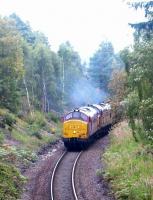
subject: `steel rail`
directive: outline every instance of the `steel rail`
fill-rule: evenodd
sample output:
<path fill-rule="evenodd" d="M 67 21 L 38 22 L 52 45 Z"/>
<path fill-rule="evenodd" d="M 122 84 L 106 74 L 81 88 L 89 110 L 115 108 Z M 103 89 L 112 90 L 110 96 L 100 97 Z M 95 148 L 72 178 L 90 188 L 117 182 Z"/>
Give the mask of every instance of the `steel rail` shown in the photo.
<path fill-rule="evenodd" d="M 53 170 L 52 176 L 51 179 L 51 200 L 54 200 L 53 187 L 54 180 L 56 169 L 58 168 L 59 164 L 63 158 L 67 153 L 67 151 L 65 151 L 60 157 L 57 162 Z"/>
<path fill-rule="evenodd" d="M 78 155 L 75 161 L 73 166 L 71 179 L 73 191 L 73 193 L 75 200 L 78 200 L 78 198 L 75 186 L 75 175 L 76 165 L 80 156 L 82 152 L 82 150 Z"/>

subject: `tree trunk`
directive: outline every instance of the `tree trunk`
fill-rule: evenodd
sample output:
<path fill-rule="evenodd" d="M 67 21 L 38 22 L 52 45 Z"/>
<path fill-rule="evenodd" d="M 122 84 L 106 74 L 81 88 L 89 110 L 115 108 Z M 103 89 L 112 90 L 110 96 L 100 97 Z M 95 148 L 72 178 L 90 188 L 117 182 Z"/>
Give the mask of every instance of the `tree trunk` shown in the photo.
<path fill-rule="evenodd" d="M 24 76 L 23 81 L 25 87 L 27 100 L 28 105 L 31 116 L 33 116 L 33 113 L 32 113 L 30 101 L 29 94 L 26 82 L 25 78 Z"/>
<path fill-rule="evenodd" d="M 44 73 L 42 77 L 43 91 L 43 111 L 46 112 L 47 108 L 47 99 L 46 86 L 44 75 Z"/>

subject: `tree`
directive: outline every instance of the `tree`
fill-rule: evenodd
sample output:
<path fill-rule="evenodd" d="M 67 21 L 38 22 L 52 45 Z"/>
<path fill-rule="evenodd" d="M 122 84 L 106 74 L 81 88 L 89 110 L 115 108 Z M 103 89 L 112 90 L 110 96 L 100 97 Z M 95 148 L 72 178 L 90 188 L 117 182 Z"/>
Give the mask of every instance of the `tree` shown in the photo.
<path fill-rule="evenodd" d="M 82 78 L 83 74 L 83 68 L 82 66 L 80 57 L 77 52 L 73 50 L 73 48 L 69 42 L 68 42 L 61 44 L 59 48 L 58 54 L 61 60 L 62 74 L 62 87 L 63 87 L 62 91 L 63 95 L 63 103 L 67 103 L 67 105 L 73 105 L 73 103 L 70 98 L 73 91 L 75 87 L 75 84 Z"/>
<path fill-rule="evenodd" d="M 153 117 L 152 106 L 153 108 L 153 78 L 152 80 L 153 74 L 153 69 L 152 65 L 153 61 L 153 40 L 152 40 L 148 43 L 143 43 L 138 46 L 133 53 L 132 58 L 132 63 L 128 79 L 129 80 L 129 84 L 130 92 L 131 93 L 134 91 L 138 98 L 137 99 L 137 106 L 136 104 L 137 110 L 137 116 L 134 115 L 133 118 L 137 117 L 138 118 L 142 121 L 145 134 L 146 135 L 142 135 L 147 138 L 148 135 L 150 137 L 149 138 L 153 140 L 153 125 L 151 121 Z"/>
<path fill-rule="evenodd" d="M 90 58 L 89 76 L 91 77 L 91 80 L 95 87 L 105 90 L 107 93 L 108 91 L 108 83 L 111 77 L 111 74 L 113 70 L 113 62 L 115 57 L 114 56 L 114 51 L 113 47 L 111 43 L 106 41 L 107 42 L 102 42 L 99 47 L 99 48 L 96 52 L 92 58 Z"/>
<path fill-rule="evenodd" d="M 13 22 L 9 21 L 9 20 L 4 18 L 0 18 L 0 80 L 1 78 L 0 85 L 0 98 L 1 106 L 5 107 L 13 111 L 14 112 L 16 112 L 17 108 L 18 108 L 20 92 L 19 93 L 18 83 L 21 78 L 22 78 L 23 74 L 23 53 L 21 45 L 21 39 L 19 35 Z"/>
<path fill-rule="evenodd" d="M 136 42 L 142 41 L 143 40 L 147 41 L 152 39 L 153 35 L 153 13 L 152 9 L 153 5 L 153 1 L 143 2 L 142 1 L 140 2 L 128 3 L 129 5 L 137 10 L 138 9 L 142 9 L 144 10 L 145 18 L 149 19 L 148 20 L 148 21 L 136 23 L 135 24 L 131 23 L 129 25 L 133 28 L 135 29 L 134 37 Z"/>
<path fill-rule="evenodd" d="M 130 24 L 135 30 L 134 36 L 135 38 L 135 42 L 134 47 L 132 52 L 127 51 L 122 52 L 122 57 L 127 67 L 128 81 L 128 96 L 127 94 L 128 109 L 127 109 L 130 122 L 133 132 L 134 138 L 137 140 L 141 139 L 153 143 L 153 125 L 152 121 L 153 115 L 153 78 L 152 80 L 153 74 L 153 43 L 153 12 L 152 10 L 153 4 L 152 0 L 147 2 L 137 2 L 130 5 L 136 9 L 140 8 L 144 10 L 146 19 L 146 21 L 135 24 Z"/>
<path fill-rule="evenodd" d="M 50 50 L 46 48 L 44 44 L 40 43 L 39 42 L 35 48 L 34 53 L 35 65 L 34 72 L 34 76 L 36 83 L 35 93 L 37 94 L 38 103 L 38 107 L 43 111 L 45 112 L 48 111 L 49 102 L 49 91 L 50 85 L 53 87 L 55 87 L 54 79 L 53 74 L 54 69 L 53 68 L 51 61 L 51 54 Z M 53 89 L 52 94 L 55 90 L 55 88 L 51 88 Z"/>
<path fill-rule="evenodd" d="M 111 102 L 113 111 L 115 114 L 115 120 L 117 121 L 121 119 L 124 115 L 125 114 L 124 111 L 125 107 L 124 109 L 125 102 L 124 101 L 125 96 L 127 93 L 127 75 L 124 69 L 120 70 L 117 70 L 117 69 L 113 71 L 111 80 L 110 81 L 108 86 L 111 94 Z"/>
<path fill-rule="evenodd" d="M 22 46 L 24 58 L 23 57 L 25 73 L 23 79 L 20 84 L 20 89 L 22 92 L 22 109 L 26 112 L 32 112 L 33 109 L 39 109 L 47 113 L 50 109 L 56 109 L 57 111 L 61 107 L 60 102 L 61 102 L 60 98 L 61 94 L 61 64 L 59 56 L 51 50 L 48 42 L 48 38 L 42 33 L 37 31 L 33 32 L 29 24 L 22 21 L 16 14 L 12 14 L 9 18 L 15 22 L 16 28 L 19 32 L 22 38 Z"/>
<path fill-rule="evenodd" d="M 124 70 L 123 69 L 121 70 L 114 70 L 112 74 L 112 78 L 108 86 L 110 89 L 112 93 L 113 97 L 113 102 L 117 104 L 118 106 L 122 100 L 123 102 L 126 92 L 126 82 L 127 82 L 126 80 L 127 76 Z"/>
<path fill-rule="evenodd" d="M 74 51 L 72 46 L 67 42 L 60 46 L 58 54 L 52 51 L 48 42 L 48 38 L 41 32 L 33 32 L 29 24 L 22 21 L 15 13 L 4 19 L 0 18 L 0 75 L 1 79 L 0 84 L 1 106 L 6 107 L 14 112 L 20 104 L 20 109 L 25 113 L 30 112 L 32 115 L 34 108 L 48 113 L 52 108 L 61 112 L 63 105 L 73 105 L 72 99 L 70 97 L 75 85 L 83 75 L 83 70 L 80 57 L 77 52 Z M 61 102 L 65 102 L 61 106 Z"/>
<path fill-rule="evenodd" d="M 19 16 L 18 16 L 14 13 L 10 15 L 9 18 L 10 20 L 14 21 L 16 28 L 20 34 L 27 42 L 31 44 L 34 43 L 35 39 L 35 36 L 31 29 L 30 25 L 29 24 L 22 21 Z"/>

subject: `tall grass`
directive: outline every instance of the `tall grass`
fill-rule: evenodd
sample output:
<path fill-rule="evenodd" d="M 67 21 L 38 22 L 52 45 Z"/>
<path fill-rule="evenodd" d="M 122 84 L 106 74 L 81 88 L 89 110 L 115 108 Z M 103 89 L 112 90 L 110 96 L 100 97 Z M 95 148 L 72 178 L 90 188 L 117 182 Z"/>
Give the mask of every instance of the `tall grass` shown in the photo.
<path fill-rule="evenodd" d="M 148 151 L 149 147 L 148 146 L 144 146 L 140 143 L 136 143 L 131 135 L 131 131 L 127 127 L 127 125 L 122 124 L 111 132 L 111 144 L 105 153 L 103 159 L 106 164 L 106 172 L 104 173 L 104 177 L 109 180 L 115 195 L 117 199 L 126 200 L 124 199 L 133 200 L 153 200 L 153 155 Z"/>

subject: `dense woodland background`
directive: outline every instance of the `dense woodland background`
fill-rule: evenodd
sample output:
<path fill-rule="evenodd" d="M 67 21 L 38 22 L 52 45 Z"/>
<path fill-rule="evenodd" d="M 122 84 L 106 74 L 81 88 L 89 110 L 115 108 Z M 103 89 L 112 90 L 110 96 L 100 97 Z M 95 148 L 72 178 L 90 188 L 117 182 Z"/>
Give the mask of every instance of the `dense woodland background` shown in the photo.
<path fill-rule="evenodd" d="M 82 63 L 79 55 L 73 48 L 69 42 L 61 44 L 57 53 L 53 52 L 46 36 L 42 33 L 33 31 L 28 23 L 23 22 L 16 14 L 13 14 L 8 17 L 0 18 L 0 26 L 1 30 L 0 43 L 0 53 L 1 61 L 0 59 L 1 73 L 0 71 L 1 83 L 0 93 L 1 99 L 1 106 L 5 107 L 16 113 L 19 111 L 24 112 L 32 112 L 37 109 L 47 113 L 51 110 L 61 111 L 68 108 L 91 102 L 95 102 L 102 101 L 108 94 L 107 85 L 111 77 L 111 73 L 115 67 L 124 67 L 118 55 L 115 55 L 113 47 L 110 42 L 103 42 L 90 60 L 90 65 L 88 68 L 85 63 Z M 93 99 L 93 92 L 95 93 L 95 97 Z M 95 90 L 97 87 L 97 93 Z"/>
<path fill-rule="evenodd" d="M 147 21 L 129 25 L 135 30 L 134 35 L 134 45 L 123 49 L 119 54 L 115 54 L 112 43 L 108 41 L 102 41 L 94 55 L 90 59 L 89 66 L 82 62 L 80 56 L 68 41 L 60 45 L 58 52 L 53 52 L 46 36 L 40 32 L 33 31 L 28 23 L 23 22 L 17 14 L 13 14 L 8 17 L 0 17 L 0 104 L 1 108 L 6 108 L 19 115 L 25 115 L 29 113 L 32 115 L 34 111 L 38 110 L 44 112 L 49 112 L 53 110 L 60 112 L 74 107 L 90 103 L 97 103 L 112 97 L 115 106 L 119 105 L 121 101 L 124 101 L 127 108 L 127 114 L 133 131 L 133 135 L 136 140 L 143 139 L 143 140 L 152 141 L 153 127 L 153 110 L 153 72 L 152 68 L 153 58 L 153 36 L 152 9 L 153 4 L 151 0 L 148 2 L 128 4 L 135 9 L 143 8 Z"/>

